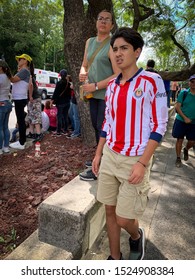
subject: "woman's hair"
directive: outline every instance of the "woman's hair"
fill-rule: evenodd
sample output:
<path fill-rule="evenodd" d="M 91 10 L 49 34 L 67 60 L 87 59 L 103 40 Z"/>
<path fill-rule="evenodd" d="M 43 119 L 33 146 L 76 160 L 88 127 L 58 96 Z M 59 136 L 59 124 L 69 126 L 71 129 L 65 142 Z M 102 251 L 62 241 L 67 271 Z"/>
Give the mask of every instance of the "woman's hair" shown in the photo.
<path fill-rule="evenodd" d="M 134 51 L 141 47 L 142 50 L 144 43 L 144 41 L 141 35 L 135 30 L 131 28 L 127 27 L 122 27 L 118 29 L 114 32 L 114 33 L 111 39 L 111 41 L 110 43 L 113 48 L 114 43 L 117 38 L 123 38 L 125 41 L 133 46 Z"/>
<path fill-rule="evenodd" d="M 4 60 L 0 59 L 0 67 L 2 67 L 3 72 L 6 74 L 9 79 L 10 79 L 12 75 L 11 72 L 11 71 L 8 65 Z"/>
<path fill-rule="evenodd" d="M 50 109 L 51 108 L 51 104 L 49 100 L 48 99 L 45 103 L 45 107 L 46 109 Z"/>
<path fill-rule="evenodd" d="M 34 77 L 35 77 L 34 70 L 34 64 L 31 60 L 31 62 L 28 62 L 28 66 L 30 71 L 31 76 Z"/>

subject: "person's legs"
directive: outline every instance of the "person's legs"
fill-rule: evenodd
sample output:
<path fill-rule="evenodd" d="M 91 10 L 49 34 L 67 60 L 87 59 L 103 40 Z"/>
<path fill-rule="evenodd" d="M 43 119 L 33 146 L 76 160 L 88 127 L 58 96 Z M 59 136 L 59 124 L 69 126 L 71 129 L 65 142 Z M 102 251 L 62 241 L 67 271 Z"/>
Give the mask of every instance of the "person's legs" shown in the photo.
<path fill-rule="evenodd" d="M 4 136 L 3 127 L 6 113 L 5 112 L 4 106 L 0 106 L 0 149 L 2 149 L 4 138 Z"/>
<path fill-rule="evenodd" d="M 32 123 L 34 126 L 36 131 L 36 135 L 35 140 L 41 140 L 42 137 L 41 132 L 42 117 L 41 108 L 42 104 L 41 106 L 41 100 L 40 98 L 33 100 L 32 115 Z"/>
<path fill-rule="evenodd" d="M 176 145 L 176 152 L 177 158 L 181 158 L 181 153 L 183 141 L 185 139 L 181 139 L 177 138 Z"/>
<path fill-rule="evenodd" d="M 135 245 L 131 250 L 137 259 L 142 259 L 144 254 L 144 237 L 142 234 L 143 231 L 139 228 L 138 220 L 144 213 L 147 203 L 147 198 L 150 187 L 149 182 L 151 159 L 150 163 L 146 169 L 143 181 L 135 186 L 128 182 L 129 173 L 132 167 L 137 161 L 139 158 L 138 156 L 132 157 L 128 157 L 112 152 L 105 144 L 100 166 L 98 182 L 97 199 L 106 205 L 106 220 L 108 228 L 108 235 L 110 247 L 110 251 L 113 258 L 119 258 L 120 254 L 120 228 L 124 229 L 129 233 L 130 237 L 129 243 Z"/>
<path fill-rule="evenodd" d="M 68 112 L 69 120 L 70 118 L 71 127 L 73 130 L 74 132 L 75 127 L 74 114 L 73 105 L 74 105 L 71 101 L 70 103 L 70 107 Z"/>
<path fill-rule="evenodd" d="M 176 143 L 176 147 L 175 145 L 176 151 L 176 155 L 177 157 L 175 163 L 176 167 L 180 167 L 181 165 L 181 153 L 183 141 L 186 134 L 186 129 L 187 127 L 185 123 L 181 121 L 176 119 L 174 122 L 173 128 L 172 131 L 172 136 L 175 138 L 177 138 Z"/>
<path fill-rule="evenodd" d="M 120 259 L 121 255 L 120 248 L 120 235 L 121 229 L 119 225 L 117 224 L 116 211 L 116 206 L 113 206 L 105 205 L 106 215 L 106 220 L 107 232 L 109 241 L 110 253 L 113 259 Z"/>
<path fill-rule="evenodd" d="M 97 125 L 96 123 L 98 133 L 97 137 L 98 135 L 97 143 L 99 142 L 100 132 L 101 134 L 102 125 L 104 120 L 105 114 L 105 101 L 100 99 L 98 101 L 97 119 Z"/>
<path fill-rule="evenodd" d="M 61 130 L 63 122 L 63 105 L 57 105 L 58 112 L 57 113 L 57 133 L 61 133 Z"/>
<path fill-rule="evenodd" d="M 188 124 L 186 127 L 186 139 L 188 140 L 186 144 L 186 145 L 183 150 L 184 154 L 184 160 L 187 161 L 189 157 L 188 154 L 188 150 L 193 147 L 194 147 L 195 143 L 195 124 Z"/>
<path fill-rule="evenodd" d="M 25 113 L 24 109 L 27 104 L 27 100 L 15 100 L 15 109 L 17 120 L 18 125 L 19 129 L 19 141 L 21 145 L 24 145 L 26 141 L 26 128 L 25 117 Z"/>
<path fill-rule="evenodd" d="M 3 146 L 7 148 L 8 146 L 9 148 L 10 132 L 8 127 L 9 117 L 10 113 L 12 109 L 12 104 L 8 101 L 4 101 L 4 105 L 0 106 L 0 148 L 1 150 Z"/>
<path fill-rule="evenodd" d="M 66 103 L 63 107 L 63 113 L 64 125 L 63 130 L 66 132 L 68 129 L 68 125 L 69 123 L 68 118 L 68 114 L 70 106 L 70 102 L 68 103 Z"/>
<path fill-rule="evenodd" d="M 167 107 L 170 108 L 170 91 L 167 91 Z"/>
<path fill-rule="evenodd" d="M 72 104 L 73 115 L 74 123 L 74 132 L 72 132 L 76 135 L 79 135 L 80 133 L 80 120 L 78 110 L 78 105 L 73 103 Z"/>
<path fill-rule="evenodd" d="M 17 140 L 17 134 L 19 131 L 19 129 L 17 128 L 15 128 L 12 133 L 12 136 L 10 142 L 16 142 Z"/>
<path fill-rule="evenodd" d="M 94 129 L 95 132 L 96 142 L 98 145 L 99 137 L 99 132 L 97 127 L 97 123 L 98 109 L 98 100 L 94 98 L 90 98 L 92 99 L 89 99 L 90 113 L 92 125 Z"/>
<path fill-rule="evenodd" d="M 7 101 L 6 102 L 5 108 L 6 110 L 4 121 L 3 127 L 4 135 L 4 148 L 8 148 L 9 146 L 10 135 L 10 131 L 8 127 L 9 117 L 12 110 L 12 106 L 11 102 Z"/>
<path fill-rule="evenodd" d="M 175 99 L 176 91 L 172 91 L 172 102 L 175 102 Z"/>

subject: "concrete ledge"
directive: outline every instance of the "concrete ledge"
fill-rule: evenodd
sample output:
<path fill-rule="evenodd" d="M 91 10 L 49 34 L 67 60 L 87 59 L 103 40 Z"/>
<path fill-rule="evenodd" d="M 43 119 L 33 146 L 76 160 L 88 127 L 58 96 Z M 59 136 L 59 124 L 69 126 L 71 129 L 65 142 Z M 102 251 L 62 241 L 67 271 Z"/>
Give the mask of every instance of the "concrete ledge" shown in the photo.
<path fill-rule="evenodd" d="M 78 176 L 61 188 L 44 201 L 43 201 L 38 210 L 39 214 L 39 223 L 38 234 L 40 241 L 63 249 L 71 253 L 74 259 L 79 259 L 93 244 L 105 225 L 105 220 L 104 207 L 95 199 L 96 195 L 97 181 L 86 182 L 79 179 L 79 176 Z"/>
<path fill-rule="evenodd" d="M 39 241 L 38 236 L 38 230 L 37 230 L 32 234 L 19 246 L 10 254 L 6 257 L 6 260 L 69 260 L 73 259 L 73 257 L 71 253 L 64 250 L 48 244 Z"/>

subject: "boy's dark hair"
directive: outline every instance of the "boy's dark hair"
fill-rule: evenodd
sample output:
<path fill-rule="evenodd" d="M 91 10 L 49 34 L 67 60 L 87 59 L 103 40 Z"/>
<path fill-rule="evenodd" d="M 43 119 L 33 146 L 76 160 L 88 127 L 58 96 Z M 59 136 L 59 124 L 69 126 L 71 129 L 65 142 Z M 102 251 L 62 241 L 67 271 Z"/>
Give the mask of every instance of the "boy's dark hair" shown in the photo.
<path fill-rule="evenodd" d="M 155 64 L 155 61 L 152 59 L 151 59 L 147 61 L 147 67 L 149 67 L 154 68 Z M 166 71 L 166 70 L 165 69 L 165 71 Z"/>
<path fill-rule="evenodd" d="M 113 48 L 114 43 L 116 39 L 121 37 L 128 43 L 132 45 L 134 50 L 141 48 L 142 50 L 144 43 L 144 41 L 142 37 L 138 32 L 131 28 L 127 27 L 122 27 L 118 29 L 114 32 L 114 33 L 111 39 L 111 41 L 110 43 Z"/>

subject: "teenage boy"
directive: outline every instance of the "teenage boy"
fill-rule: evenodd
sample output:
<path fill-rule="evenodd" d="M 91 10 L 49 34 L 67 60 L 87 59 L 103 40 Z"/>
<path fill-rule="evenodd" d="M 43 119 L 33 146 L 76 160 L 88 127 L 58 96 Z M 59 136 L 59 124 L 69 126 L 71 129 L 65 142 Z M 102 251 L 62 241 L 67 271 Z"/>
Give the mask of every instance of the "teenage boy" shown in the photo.
<path fill-rule="evenodd" d="M 107 230 L 110 249 L 110 255 L 107 260 L 122 259 L 122 254 L 120 250 L 120 233 L 122 227 L 129 233 L 130 259 L 143 259 L 144 255 L 144 230 L 139 227 L 138 219 L 141 217 L 146 207 L 149 188 L 149 180 L 150 168 L 152 157 L 162 138 L 166 130 L 166 126 L 168 118 L 167 101 L 163 80 L 158 74 L 139 69 L 136 62 L 141 53 L 144 42 L 140 34 L 128 27 L 124 27 L 117 30 L 111 39 L 111 45 L 113 49 L 115 60 L 121 71 L 118 77 L 109 82 L 106 93 L 106 102 L 105 119 L 103 125 L 100 139 L 92 165 L 92 169 L 94 174 L 98 175 L 98 184 L 97 199 L 101 202 L 105 204 Z"/>

